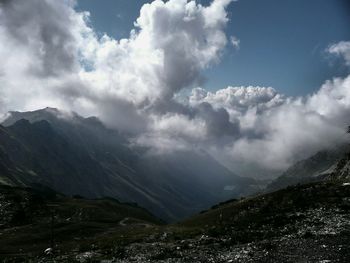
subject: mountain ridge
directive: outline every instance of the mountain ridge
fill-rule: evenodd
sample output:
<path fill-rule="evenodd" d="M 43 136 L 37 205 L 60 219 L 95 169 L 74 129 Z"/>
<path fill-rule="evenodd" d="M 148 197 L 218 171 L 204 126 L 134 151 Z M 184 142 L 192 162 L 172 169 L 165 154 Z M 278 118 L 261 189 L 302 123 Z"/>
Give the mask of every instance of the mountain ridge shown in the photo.
<path fill-rule="evenodd" d="M 338 164 L 348 153 L 350 149 L 348 144 L 342 144 L 338 145 L 335 145 L 331 148 L 322 150 L 307 158 L 298 162 L 291 166 L 284 172 L 280 176 L 275 179 L 266 187 L 266 191 L 272 191 L 284 188 L 288 186 L 323 180 L 336 172 L 336 168 Z"/>

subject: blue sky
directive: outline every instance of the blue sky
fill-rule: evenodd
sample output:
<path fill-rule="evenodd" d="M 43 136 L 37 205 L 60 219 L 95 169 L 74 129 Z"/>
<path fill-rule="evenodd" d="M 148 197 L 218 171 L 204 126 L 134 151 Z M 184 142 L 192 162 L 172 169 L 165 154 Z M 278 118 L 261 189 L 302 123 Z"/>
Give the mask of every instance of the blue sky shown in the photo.
<path fill-rule="evenodd" d="M 212 67 L 203 73 L 206 79 L 203 87 L 213 90 L 220 89 L 230 85 L 235 86 L 270 86 L 287 95 L 296 96 L 308 94 L 317 90 L 324 81 L 334 76 L 346 76 L 350 71 L 341 62 L 327 55 L 325 50 L 330 44 L 345 40 L 350 40 L 350 6 L 347 0 L 241 0 L 230 5 L 229 10 L 230 21 L 226 30 L 228 36 L 236 36 L 240 41 L 240 47 L 237 51 L 232 45 L 226 48 L 222 61 L 217 65 Z M 77 9 L 90 11 L 92 26 L 100 33 L 104 32 L 117 39 L 128 36 L 143 4 L 151 1 L 141 0 L 79 0 Z M 209 3 L 209 0 L 198 1 L 205 5 Z"/>

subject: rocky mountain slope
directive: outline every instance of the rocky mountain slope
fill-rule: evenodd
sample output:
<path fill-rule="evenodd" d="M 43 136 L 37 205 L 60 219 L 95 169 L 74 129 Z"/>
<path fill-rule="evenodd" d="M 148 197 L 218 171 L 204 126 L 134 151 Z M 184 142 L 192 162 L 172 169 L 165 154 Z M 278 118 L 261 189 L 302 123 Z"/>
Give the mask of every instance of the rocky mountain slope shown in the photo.
<path fill-rule="evenodd" d="M 310 157 L 304 160 L 302 160 L 293 165 L 288 169 L 280 176 L 271 182 L 267 187 L 267 191 L 272 191 L 284 188 L 288 186 L 293 185 L 322 180 L 328 177 L 336 172 L 336 167 L 338 166 L 338 162 L 344 158 L 350 150 L 349 145 L 345 144 L 340 145 L 336 145 L 332 148 L 321 151 Z M 335 174 L 339 174 L 338 172 Z"/>
<path fill-rule="evenodd" d="M 67 115 L 55 109 L 47 108 L 31 112 L 12 112 L 0 127 L 0 183 L 18 186 L 27 186 L 44 185 L 67 195 L 73 195 L 77 194 L 90 198 L 97 198 L 109 196 L 125 202 L 135 202 L 165 220 L 171 221 L 188 216 L 226 199 L 251 193 L 256 190 L 254 180 L 237 176 L 214 160 L 211 156 L 203 152 L 191 151 L 153 156 L 146 148 L 131 147 L 127 137 L 117 131 L 106 128 L 96 117 L 84 118 L 76 114 Z"/>
<path fill-rule="evenodd" d="M 329 174 L 321 175 L 320 178 L 324 180 L 329 180 L 346 181 L 350 182 L 350 152 L 349 152 L 343 156 L 343 158 L 338 161 L 334 168 L 333 172 Z"/>

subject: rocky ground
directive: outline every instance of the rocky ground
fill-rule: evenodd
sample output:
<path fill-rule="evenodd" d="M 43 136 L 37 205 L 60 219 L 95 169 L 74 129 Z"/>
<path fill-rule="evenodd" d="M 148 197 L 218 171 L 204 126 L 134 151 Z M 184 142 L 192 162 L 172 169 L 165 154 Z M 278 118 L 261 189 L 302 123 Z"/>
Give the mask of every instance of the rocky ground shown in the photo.
<path fill-rule="evenodd" d="M 219 205 L 181 223 L 170 225 L 160 225 L 155 222 L 138 221 L 129 216 L 117 218 L 115 224 L 102 227 L 89 235 L 79 229 L 70 228 L 72 240 L 60 240 L 57 236 L 54 248 L 44 252 L 45 247 L 24 249 L 32 241 L 29 230 L 22 243 L 8 247 L 9 251 L 13 248 L 20 250 L 4 255 L 5 251 L 1 251 L 2 262 L 99 262 L 103 263 L 124 262 L 261 262 L 347 262 L 350 257 L 350 184 L 342 182 L 323 182 L 286 188 L 277 192 L 239 200 L 234 200 Z M 29 225 L 17 227 L 16 233 L 14 227 L 0 230 L 0 237 L 5 238 L 11 243 L 11 237 L 15 239 L 19 232 L 24 231 Z M 60 230 L 56 225 L 56 230 L 58 235 Z"/>

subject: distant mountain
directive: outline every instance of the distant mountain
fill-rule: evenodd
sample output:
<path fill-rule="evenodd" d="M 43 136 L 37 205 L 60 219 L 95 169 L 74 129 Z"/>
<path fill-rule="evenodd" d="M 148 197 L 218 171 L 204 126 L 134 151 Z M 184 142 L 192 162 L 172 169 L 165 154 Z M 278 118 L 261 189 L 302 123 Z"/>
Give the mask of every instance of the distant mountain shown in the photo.
<path fill-rule="evenodd" d="M 272 191 L 284 188 L 291 185 L 295 185 L 300 183 L 304 183 L 316 181 L 320 181 L 326 178 L 335 173 L 339 162 L 345 157 L 350 149 L 348 145 L 338 145 L 331 149 L 324 150 L 317 153 L 309 158 L 298 162 L 285 171 L 281 176 L 272 181 L 272 183 L 267 186 L 267 191 Z"/>
<path fill-rule="evenodd" d="M 135 202 L 165 220 L 171 221 L 183 218 L 223 200 L 251 193 L 257 189 L 253 179 L 239 177 L 217 162 L 209 155 L 204 152 L 194 151 L 180 152 L 158 156 L 148 154 L 147 149 L 131 147 L 127 137 L 117 131 L 107 128 L 96 117 L 84 118 L 74 113 L 67 115 L 56 109 L 47 108 L 31 112 L 11 112 L 9 117 L 0 125 L 0 183 L 18 186 L 27 186 L 44 185 L 67 195 L 72 195 L 76 194 L 90 198 L 97 198 L 109 196 L 125 202 Z"/>

